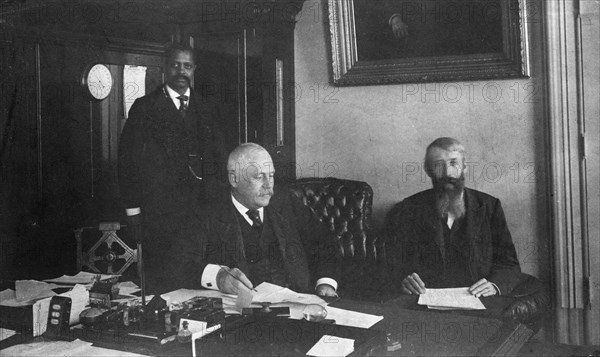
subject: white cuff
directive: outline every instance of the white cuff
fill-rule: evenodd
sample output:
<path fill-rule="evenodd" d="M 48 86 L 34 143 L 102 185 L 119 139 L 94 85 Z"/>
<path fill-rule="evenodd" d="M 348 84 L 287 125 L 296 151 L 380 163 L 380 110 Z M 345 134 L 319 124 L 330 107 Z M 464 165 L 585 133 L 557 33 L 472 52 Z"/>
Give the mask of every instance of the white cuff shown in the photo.
<path fill-rule="evenodd" d="M 326 284 L 331 286 L 337 291 L 338 284 L 337 283 L 335 279 L 325 277 L 317 280 L 315 288 L 322 284 Z"/>
<path fill-rule="evenodd" d="M 214 264 L 207 264 L 202 274 L 201 281 L 201 285 L 205 288 L 209 289 L 218 290 L 217 281 L 217 275 L 222 266 Z"/>
<path fill-rule="evenodd" d="M 135 207 L 137 208 L 126 208 L 126 215 L 128 216 L 132 216 L 137 215 L 141 213 L 141 208 L 139 207 Z"/>

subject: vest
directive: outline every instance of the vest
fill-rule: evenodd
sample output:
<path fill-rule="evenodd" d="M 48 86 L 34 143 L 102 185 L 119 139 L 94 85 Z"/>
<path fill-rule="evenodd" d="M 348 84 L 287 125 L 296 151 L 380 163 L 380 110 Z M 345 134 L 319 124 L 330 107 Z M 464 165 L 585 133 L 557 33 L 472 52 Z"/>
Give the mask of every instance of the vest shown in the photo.
<path fill-rule="evenodd" d="M 236 210 L 238 221 L 240 225 L 243 241 L 245 258 L 249 271 L 245 273 L 255 287 L 264 281 L 285 287 L 289 286 L 289 283 L 279 243 L 273 231 L 272 226 L 266 208 L 262 230 L 252 227 L 240 213 Z"/>

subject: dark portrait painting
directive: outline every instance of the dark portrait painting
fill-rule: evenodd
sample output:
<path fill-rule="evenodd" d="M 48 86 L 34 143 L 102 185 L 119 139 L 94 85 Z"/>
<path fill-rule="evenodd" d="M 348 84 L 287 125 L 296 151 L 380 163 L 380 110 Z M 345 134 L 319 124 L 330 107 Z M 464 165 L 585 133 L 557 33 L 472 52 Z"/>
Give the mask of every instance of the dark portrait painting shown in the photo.
<path fill-rule="evenodd" d="M 375 61 L 402 58 L 442 56 L 469 55 L 502 52 L 503 46 L 502 7 L 501 0 L 354 0 L 356 40 L 359 61 Z"/>

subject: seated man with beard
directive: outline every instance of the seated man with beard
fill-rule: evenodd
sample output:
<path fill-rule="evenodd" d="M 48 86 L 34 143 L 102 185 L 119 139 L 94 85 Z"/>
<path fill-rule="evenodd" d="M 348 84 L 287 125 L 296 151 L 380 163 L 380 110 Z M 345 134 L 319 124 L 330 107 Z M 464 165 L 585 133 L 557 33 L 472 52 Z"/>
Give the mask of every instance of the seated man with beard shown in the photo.
<path fill-rule="evenodd" d="M 465 149 L 460 142 L 452 138 L 443 137 L 435 140 L 427 148 L 425 159 L 425 169 L 433 184 L 433 189 L 420 192 L 398 203 L 387 215 L 385 225 L 387 247 L 388 269 L 393 286 L 405 294 L 423 294 L 427 288 L 469 287 L 469 291 L 475 296 L 508 295 L 517 283 L 520 272 L 520 266 L 502 208 L 499 200 L 482 192 L 465 187 Z"/>

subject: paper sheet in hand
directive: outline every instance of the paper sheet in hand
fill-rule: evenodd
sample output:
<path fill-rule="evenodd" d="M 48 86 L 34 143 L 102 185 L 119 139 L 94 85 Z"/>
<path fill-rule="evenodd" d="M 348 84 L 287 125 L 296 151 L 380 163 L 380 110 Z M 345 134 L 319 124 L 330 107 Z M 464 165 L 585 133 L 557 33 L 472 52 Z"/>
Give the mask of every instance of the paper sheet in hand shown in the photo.
<path fill-rule="evenodd" d="M 308 356 L 320 356 L 324 357 L 329 356 L 346 356 L 354 351 L 354 340 L 328 335 L 323 335 L 321 338 L 307 353 Z"/>
<path fill-rule="evenodd" d="M 286 303 L 309 304 L 318 304 L 323 306 L 327 306 L 327 302 L 316 295 L 310 294 L 297 293 L 292 290 L 274 284 L 263 282 L 255 288 L 257 291 L 254 296 L 253 303 L 269 302 L 275 304 Z"/>
<path fill-rule="evenodd" d="M 477 310 L 485 310 L 486 308 L 478 298 L 469 293 L 468 287 L 461 288 L 435 289 L 427 289 L 425 294 L 419 295 L 418 305 L 426 305 L 432 309 L 454 309 Z"/>

